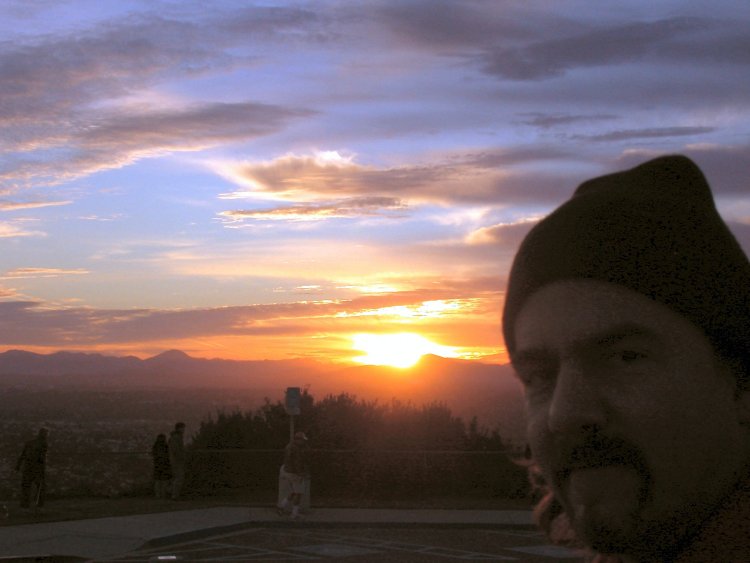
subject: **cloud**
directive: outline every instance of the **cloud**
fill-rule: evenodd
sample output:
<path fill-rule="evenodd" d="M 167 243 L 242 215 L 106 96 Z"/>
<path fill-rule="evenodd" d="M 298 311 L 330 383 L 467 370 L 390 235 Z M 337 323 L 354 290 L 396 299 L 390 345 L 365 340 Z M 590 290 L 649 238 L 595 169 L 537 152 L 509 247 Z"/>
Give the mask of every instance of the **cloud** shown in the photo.
<path fill-rule="evenodd" d="M 123 214 L 119 213 L 114 213 L 108 216 L 94 215 L 79 216 L 78 219 L 83 221 L 104 222 L 108 222 L 115 221 L 123 217 Z"/>
<path fill-rule="evenodd" d="M 577 123 L 588 123 L 613 120 L 620 118 L 616 115 L 612 114 L 594 114 L 588 115 L 566 114 L 558 113 L 554 114 L 535 112 L 524 113 L 518 114 L 522 119 L 523 124 L 544 129 L 560 126 L 565 126 Z"/>
<path fill-rule="evenodd" d="M 724 145 L 690 143 L 686 144 L 672 144 L 666 147 L 626 149 L 613 158 L 584 155 L 577 161 L 571 157 L 566 164 L 574 166 L 561 166 L 553 172 L 546 173 L 543 161 L 531 168 L 526 167 L 495 178 L 497 184 L 492 191 L 496 196 L 495 202 L 505 202 L 516 205 L 529 205 L 549 211 L 569 198 L 582 182 L 600 175 L 637 166 L 650 159 L 670 153 L 680 153 L 692 158 L 704 172 L 715 195 L 736 197 L 750 194 L 750 145 Z M 646 129 L 655 133 L 668 133 L 672 128 L 663 129 Z M 658 134 L 653 138 L 663 138 Z M 561 159 L 561 165 L 566 161 Z"/>
<path fill-rule="evenodd" d="M 396 322 L 402 317 L 400 313 L 406 307 L 417 317 L 457 315 L 458 304 L 468 305 L 466 314 L 484 314 L 485 310 L 475 300 L 497 297 L 497 288 L 487 289 L 481 278 L 475 288 L 471 282 L 447 282 L 439 287 L 378 295 L 369 295 L 349 300 L 302 301 L 298 302 L 198 309 L 168 310 L 149 309 L 109 310 L 79 307 L 55 308 L 38 301 L 20 301 L 0 302 L 0 346 L 26 345 L 31 346 L 73 346 L 78 349 L 88 346 L 220 336 L 315 334 L 322 331 L 347 333 L 351 326 L 346 322 L 372 322 L 371 317 L 377 314 L 382 325 L 386 325 L 390 314 L 395 314 Z M 434 306 L 435 302 L 448 302 L 456 300 L 456 305 Z"/>
<path fill-rule="evenodd" d="M 245 102 L 241 103 L 221 103 L 199 104 L 179 110 L 152 110 L 133 115 L 121 112 L 88 128 L 76 137 L 81 146 L 91 149 L 102 146 L 104 150 L 122 150 L 121 147 L 129 147 L 132 152 L 149 152 L 167 150 L 195 150 L 221 142 L 249 139 L 268 134 L 280 128 L 284 121 L 289 118 L 310 115 L 309 111 L 293 110 L 267 104 Z"/>
<path fill-rule="evenodd" d="M 0 222 L 0 238 L 38 237 L 42 237 L 46 236 L 46 233 L 39 231 L 33 231 L 27 230 L 15 224 L 6 222 Z"/>
<path fill-rule="evenodd" d="M 529 219 L 514 223 L 506 223 L 498 224 L 487 227 L 483 227 L 472 232 L 465 238 L 468 245 L 477 245 L 500 244 L 507 247 L 517 248 L 528 232 L 538 221 L 538 219 Z"/>
<path fill-rule="evenodd" d="M 19 268 L 5 272 L 4 274 L 0 275 L 0 279 L 42 278 L 48 278 L 75 275 L 85 275 L 89 273 L 89 271 L 85 269 L 72 269 L 50 268 L 40 268 L 31 267 L 27 268 Z"/>
<path fill-rule="evenodd" d="M 286 155 L 269 162 L 230 165 L 225 171 L 225 175 L 250 185 L 258 192 L 263 192 L 294 201 L 316 200 L 344 195 L 355 196 L 409 192 L 416 194 L 439 181 L 441 173 L 449 172 L 447 167 L 433 166 L 409 166 L 383 169 L 357 164 L 350 160 L 328 161 L 315 156 Z"/>
<path fill-rule="evenodd" d="M 53 201 L 17 202 L 5 200 L 0 200 L 0 211 L 11 211 L 31 209 L 58 206 L 68 205 L 72 203 L 72 201 Z"/>
<path fill-rule="evenodd" d="M 716 197 L 728 197 L 747 196 L 750 192 L 750 146 L 690 145 L 679 151 L 693 159 L 703 171 Z M 506 248 L 517 248 L 529 230 L 537 222 L 539 218 L 528 218 L 512 223 L 501 223 L 477 229 L 468 234 L 465 240 L 470 246 L 501 245 Z M 524 185 L 505 180 L 504 189 L 506 194 L 513 194 L 512 199 L 517 202 L 521 200 L 524 192 L 530 197 L 529 201 L 548 202 L 557 197 L 556 206 L 568 199 L 583 178 L 579 182 L 572 177 L 567 181 L 559 177 L 545 188 L 543 183 L 538 181 L 525 187 L 533 186 L 531 190 L 525 189 Z M 604 166 L 609 170 L 623 170 L 639 165 L 645 161 L 663 155 L 663 150 L 638 149 L 625 151 L 610 164 Z M 731 227 L 746 249 L 750 252 L 750 228 L 737 222 L 735 217 L 735 222 L 730 222 Z M 560 185 L 564 185 L 565 189 L 560 189 Z"/>
<path fill-rule="evenodd" d="M 260 41 L 277 40 L 288 44 L 297 42 L 304 43 L 311 41 L 324 41 L 337 38 L 339 34 L 329 29 L 334 19 L 322 9 L 307 9 L 302 7 L 284 6 L 263 6 L 255 5 L 232 11 L 230 15 L 221 15 L 215 22 L 217 29 L 217 35 L 239 39 L 247 38 L 249 34 Z"/>
<path fill-rule="evenodd" d="M 701 18 L 672 18 L 649 22 L 636 22 L 615 26 L 595 28 L 569 36 L 541 39 L 521 45 L 488 50 L 479 57 L 484 72 L 506 79 L 517 80 L 537 80 L 557 77 L 573 69 L 606 66 L 647 61 L 654 63 L 713 63 L 746 65 L 750 60 L 750 39 L 740 24 Z"/>
<path fill-rule="evenodd" d="M 275 36 L 291 41 L 309 36 L 305 29 L 322 19 L 304 10 L 249 8 L 224 19 L 214 14 L 200 24 L 151 16 L 136 16 L 101 24 L 94 29 L 62 36 L 38 36 L 33 40 L 0 43 L 0 70 L 2 74 L 0 126 L 14 131 L 0 141 L 6 160 L 0 172 L 0 184 L 7 190 L 79 177 L 104 169 L 119 167 L 139 159 L 172 151 L 194 150 L 237 140 L 247 140 L 279 130 L 289 119 L 309 115 L 308 111 L 246 101 L 230 103 L 197 103 L 169 111 L 132 101 L 135 95 L 147 100 L 150 86 L 174 78 L 196 78 L 202 74 L 257 64 L 253 57 L 230 53 L 232 45 L 247 42 L 250 31 L 254 41 Z"/>
<path fill-rule="evenodd" d="M 258 210 L 237 210 L 221 212 L 220 215 L 233 222 L 246 219 L 263 220 L 311 221 L 337 218 L 346 218 L 368 216 L 389 216 L 394 218 L 403 216 L 403 212 L 407 207 L 399 199 L 384 197 L 363 197 L 334 201 L 322 204 L 314 203 Z"/>
<path fill-rule="evenodd" d="M 450 53 L 455 53 L 467 48 L 492 45 L 500 41 L 513 41 L 528 40 L 537 36 L 533 25 L 529 25 L 527 18 L 519 17 L 518 7 L 504 3 L 470 0 L 458 3 L 447 0 L 420 0 L 408 2 L 393 1 L 384 3 L 373 15 L 397 40 L 399 46 L 405 45 L 435 49 Z"/>
<path fill-rule="evenodd" d="M 10 299 L 8 298 L 18 299 L 19 296 L 17 290 L 0 286 L 0 299 Z"/>
<path fill-rule="evenodd" d="M 247 103 L 216 103 L 197 105 L 175 110 L 142 110 L 138 113 L 129 114 L 118 112 L 98 117 L 97 122 L 79 131 L 70 131 L 68 137 L 55 139 L 55 146 L 47 146 L 46 151 L 60 145 L 57 155 L 39 162 L 22 160 L 4 170 L 0 177 L 6 184 L 14 180 L 39 181 L 54 183 L 87 175 L 103 170 L 121 167 L 143 158 L 183 151 L 195 151 L 227 142 L 242 141 L 272 133 L 282 128 L 288 120 L 310 115 L 310 111 L 289 109 L 271 105 Z"/>
<path fill-rule="evenodd" d="M 257 63 L 256 58 L 229 54 L 227 48 L 251 38 L 260 41 L 274 37 L 287 41 L 294 36 L 298 40 L 320 33 L 320 18 L 305 9 L 250 7 L 223 17 L 218 9 L 198 22 L 147 15 L 132 16 L 102 23 L 90 30 L 54 36 L 40 36 L 34 41 L 0 44 L 0 66 L 4 79 L 0 88 L 4 103 L 0 120 L 21 122 L 42 125 L 50 118 L 64 114 L 69 118 L 75 117 L 75 111 L 93 101 L 118 98 L 130 94 L 163 78 L 193 76 L 219 69 L 226 69 Z"/>
<path fill-rule="evenodd" d="M 286 155 L 267 162 L 216 164 L 216 171 L 244 188 L 238 191 L 221 195 L 223 199 L 259 198 L 303 203 L 290 209 L 295 218 L 304 215 L 321 217 L 328 213 L 335 216 L 343 201 L 347 216 L 371 214 L 373 206 L 392 208 L 428 203 L 445 205 L 463 203 L 500 203 L 505 205 L 513 201 L 527 201 L 531 194 L 547 193 L 552 185 L 547 174 L 530 170 L 532 164 L 542 165 L 553 161 L 578 160 L 573 155 L 562 149 L 520 147 L 512 150 L 497 149 L 445 155 L 439 160 L 423 164 L 380 168 L 355 162 L 354 157 L 324 160 L 318 156 Z M 261 211 L 225 211 L 226 216 L 263 218 Z M 270 212 L 274 218 L 284 218 L 284 208 Z M 553 190 L 560 188 L 559 174 Z"/>
<path fill-rule="evenodd" d="M 635 139 L 646 139 L 704 135 L 716 131 L 716 127 L 702 127 L 677 126 L 673 127 L 649 128 L 622 130 L 580 137 L 593 141 L 619 141 Z"/>
<path fill-rule="evenodd" d="M 71 296 L 99 303 L 230 305 L 275 299 L 317 299 L 315 303 L 183 310 L 107 310 L 31 304 L 16 313 L 55 342 L 85 340 L 84 326 L 93 331 L 90 342 L 133 342 L 140 338 L 313 333 L 334 318 L 352 320 L 389 310 L 419 307 L 419 298 L 458 300 L 465 293 L 445 291 L 444 274 L 500 280 L 507 260 L 531 224 L 520 218 L 537 217 L 568 198 L 580 182 L 670 150 L 688 153 L 702 166 L 725 207 L 747 194 L 750 160 L 748 148 L 698 145 L 694 141 L 745 139 L 749 53 L 746 20 L 660 19 L 666 13 L 732 14 L 727 7 L 633 4 L 610 11 L 580 11 L 585 2 L 530 2 L 479 0 L 376 0 L 363 6 L 333 0 L 290 7 L 162 2 L 94 10 L 77 19 L 72 3 L 44 12 L 0 43 L 0 126 L 9 133 L 0 140 L 0 212 L 63 205 L 85 190 L 97 190 L 73 209 L 40 212 L 50 223 L 0 222 L 0 237 L 44 236 L 44 229 L 68 255 L 49 263 L 40 261 L 51 248 L 41 248 L 33 264 L 60 266 L 8 271 L 26 296 L 34 289 L 49 299 L 70 304 Z M 443 294 L 391 297 L 370 305 L 349 299 L 355 291 L 341 286 L 390 283 L 398 288 L 440 287 Z M 53 184 L 175 153 L 180 155 L 67 185 L 68 196 L 17 197 L 20 188 Z M 145 246 L 132 239 L 191 238 L 190 246 Z M 34 251 L 21 239 L 12 241 L 13 264 L 23 264 Z M 232 185 L 183 163 L 217 162 L 216 168 Z M 31 276 L 60 276 L 54 283 L 23 282 Z M 121 218 L 115 228 L 80 221 Z M 103 21 L 101 13 L 134 14 L 144 12 Z M 312 154 L 313 147 L 339 149 Z M 98 264 L 82 278 L 91 259 Z M 229 232 L 216 226 L 247 229 Z M 218 203 L 211 196 L 226 191 Z"/>
<path fill-rule="evenodd" d="M 19 151 L 38 142 L 53 141 L 57 135 L 47 125 L 49 120 L 65 116 L 67 120 L 76 116 L 76 110 L 95 100 L 119 97 L 148 84 L 158 75 L 180 65 L 210 60 L 215 55 L 197 45 L 189 46 L 190 37 L 195 35 L 196 28 L 192 24 L 134 18 L 125 23 L 104 25 L 96 31 L 65 37 L 46 37 L 34 43 L 3 45 L 0 51 L 0 65 L 4 78 L 0 91 L 4 99 L 0 122 L 27 126 L 14 147 Z"/>
<path fill-rule="evenodd" d="M 505 170 L 521 165 L 541 165 L 553 162 L 570 161 L 577 161 L 580 157 L 570 150 L 563 147 L 540 144 L 536 145 L 517 145 L 510 148 L 492 148 L 470 152 L 453 156 L 454 160 L 465 161 L 468 165 Z"/>

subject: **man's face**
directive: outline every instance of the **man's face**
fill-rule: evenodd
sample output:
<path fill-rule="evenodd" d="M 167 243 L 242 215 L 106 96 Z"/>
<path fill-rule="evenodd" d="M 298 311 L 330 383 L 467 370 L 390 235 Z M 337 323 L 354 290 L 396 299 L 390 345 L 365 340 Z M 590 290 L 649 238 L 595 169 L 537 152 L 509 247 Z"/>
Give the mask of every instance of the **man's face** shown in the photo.
<path fill-rule="evenodd" d="M 659 553 L 697 527 L 740 477 L 749 456 L 742 396 L 736 392 L 734 376 L 716 358 L 711 345 L 700 329 L 667 307 L 626 288 L 590 279 L 552 283 L 529 297 L 516 319 L 514 366 L 525 387 L 529 439 L 536 462 L 568 514 L 578 535 L 593 548 L 605 553 Z"/>

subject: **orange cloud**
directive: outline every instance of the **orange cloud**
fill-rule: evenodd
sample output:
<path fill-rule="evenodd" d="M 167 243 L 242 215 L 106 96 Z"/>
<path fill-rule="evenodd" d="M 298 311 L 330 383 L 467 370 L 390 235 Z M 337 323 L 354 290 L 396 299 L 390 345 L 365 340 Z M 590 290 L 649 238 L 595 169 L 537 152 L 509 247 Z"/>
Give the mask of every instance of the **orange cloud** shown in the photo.
<path fill-rule="evenodd" d="M 346 358 L 350 355 L 349 335 L 359 332 L 404 332 L 405 328 L 448 346 L 455 346 L 459 356 L 490 355 L 497 348 L 496 344 L 475 346 L 467 336 L 467 328 L 474 324 L 484 328 L 488 314 L 496 317 L 498 292 L 484 290 L 481 281 L 474 290 L 466 283 L 448 284 L 440 288 L 364 296 L 346 300 L 326 300 L 211 308 L 166 310 L 152 309 L 110 310 L 79 307 L 62 308 L 31 301 L 0 301 L 0 347 L 31 346 L 50 348 L 152 350 L 160 345 L 181 348 L 189 347 L 191 353 L 202 347 L 202 355 L 210 355 L 219 344 L 231 348 L 233 356 L 243 355 L 236 347 L 243 343 L 245 357 L 286 357 L 291 349 L 296 357 L 310 351 L 314 356 Z M 268 347 L 257 348 L 260 342 Z"/>

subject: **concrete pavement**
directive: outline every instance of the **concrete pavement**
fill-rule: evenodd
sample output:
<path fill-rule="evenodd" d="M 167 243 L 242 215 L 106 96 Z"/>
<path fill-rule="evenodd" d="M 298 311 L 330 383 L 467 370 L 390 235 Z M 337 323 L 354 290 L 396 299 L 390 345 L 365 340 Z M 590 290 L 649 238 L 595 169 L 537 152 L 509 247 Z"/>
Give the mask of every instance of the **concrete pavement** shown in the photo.
<path fill-rule="evenodd" d="M 45 555 L 76 556 L 86 560 L 103 560 L 117 558 L 144 547 L 154 547 L 187 541 L 204 536 L 254 527 L 330 527 L 383 526 L 406 527 L 410 526 L 451 527 L 531 528 L 531 511 L 521 510 L 469 510 L 314 508 L 305 515 L 301 521 L 293 522 L 286 517 L 279 517 L 273 507 L 249 507 L 227 506 L 147 514 L 69 521 L 3 526 L 0 530 L 0 557 L 41 556 Z"/>

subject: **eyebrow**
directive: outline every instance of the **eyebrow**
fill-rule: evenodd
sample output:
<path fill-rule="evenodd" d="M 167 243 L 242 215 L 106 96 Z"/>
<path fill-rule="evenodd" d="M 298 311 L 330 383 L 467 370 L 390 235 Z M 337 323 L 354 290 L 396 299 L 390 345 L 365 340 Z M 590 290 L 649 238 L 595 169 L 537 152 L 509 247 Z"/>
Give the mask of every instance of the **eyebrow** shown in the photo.
<path fill-rule="evenodd" d="M 632 337 L 644 337 L 661 341 L 662 339 L 657 333 L 641 324 L 635 323 L 624 323 L 614 327 L 599 335 L 595 335 L 589 338 L 582 339 L 582 343 L 589 343 L 601 345 L 614 345 L 622 341 Z"/>
<path fill-rule="evenodd" d="M 628 322 L 614 326 L 596 334 L 588 335 L 576 340 L 572 344 L 572 348 L 579 350 L 593 347 L 604 347 L 613 346 L 629 338 L 647 338 L 655 340 L 657 343 L 663 340 L 657 333 L 639 323 Z M 540 345 L 521 350 L 512 355 L 511 362 L 514 367 L 541 361 L 548 361 L 552 355 L 552 351 L 548 346 Z"/>

